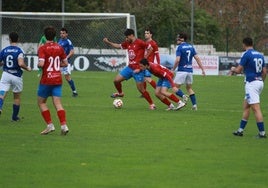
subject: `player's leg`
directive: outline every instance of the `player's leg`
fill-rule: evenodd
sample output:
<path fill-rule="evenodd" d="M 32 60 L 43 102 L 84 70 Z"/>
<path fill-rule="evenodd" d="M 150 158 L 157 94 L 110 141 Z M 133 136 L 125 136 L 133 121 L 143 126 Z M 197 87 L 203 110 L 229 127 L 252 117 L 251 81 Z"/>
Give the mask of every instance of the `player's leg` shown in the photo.
<path fill-rule="evenodd" d="M 177 72 L 175 78 L 174 77 L 174 82 L 177 88 L 178 88 L 178 92 L 177 90 L 176 95 L 182 98 L 183 100 L 183 102 L 187 103 L 188 99 L 188 96 L 184 94 L 184 92 L 180 89 L 181 87 L 181 85 L 185 84 L 186 76 L 187 76 L 187 72 Z"/>
<path fill-rule="evenodd" d="M 124 95 L 122 88 L 122 81 L 130 79 L 132 77 L 133 71 L 131 68 L 127 67 L 125 67 L 125 68 L 121 70 L 119 74 L 116 75 L 113 82 L 115 87 L 117 91 L 117 92 L 112 94 L 111 97 L 114 98 L 119 97 L 123 97 Z"/>
<path fill-rule="evenodd" d="M 197 102 L 195 93 L 192 88 L 192 84 L 186 84 L 186 89 L 192 104 L 192 110 L 197 110 Z"/>
<path fill-rule="evenodd" d="M 254 82 L 247 82 L 245 85 L 245 93 L 246 93 L 243 105 L 243 112 L 242 119 L 240 122 L 240 126 L 238 130 L 233 133 L 234 135 L 239 136 L 243 136 L 243 132 L 245 128 L 249 118 L 251 108 L 254 113 L 256 122 L 259 132 L 259 133 L 257 136 L 260 138 L 266 138 L 264 127 L 263 117 L 260 106 L 260 95 L 263 89 L 263 83 L 261 80 L 260 82 L 256 81 Z"/>
<path fill-rule="evenodd" d="M 0 82 L 0 116 L 2 113 L 3 108 L 5 97 L 6 97 L 9 90 L 11 86 L 10 81 L 10 74 L 9 74 L 4 71 L 2 74 L 2 76 Z"/>
<path fill-rule="evenodd" d="M 161 89 L 161 94 L 178 104 L 176 108 L 174 108 L 174 110 L 178 110 L 184 107 L 185 106 L 187 105 L 183 102 L 177 97 L 172 92 L 171 94 L 168 90 L 171 86 L 169 81 L 167 79 L 163 79 L 163 81 Z"/>
<path fill-rule="evenodd" d="M 250 89 L 249 87 L 250 93 L 250 97 L 248 100 L 248 102 L 251 106 L 251 108 L 255 116 L 255 118 L 258 130 L 259 130 L 259 134 L 257 136 L 260 138 L 266 138 L 265 129 L 264 131 L 264 126 L 263 117 L 260 105 L 260 95 L 263 89 L 263 82 L 261 81 L 255 81 L 250 83 Z"/>
<path fill-rule="evenodd" d="M 15 121 L 19 121 L 20 119 L 18 115 L 20 110 L 21 94 L 21 93 L 23 89 L 23 81 L 21 77 L 18 77 L 14 76 L 11 78 L 12 82 L 11 86 L 12 88 L 13 96 L 13 100 L 14 100 L 12 108 L 13 108 L 12 119 L 10 120 Z"/>
<path fill-rule="evenodd" d="M 21 93 L 13 93 L 13 95 L 14 101 L 13 106 L 12 121 L 19 121 L 20 119 L 18 115 L 20 110 L 20 104 L 21 98 L 20 100 Z"/>
<path fill-rule="evenodd" d="M 145 89 L 143 84 L 144 80 L 144 73 L 143 71 L 138 73 L 133 74 L 133 77 L 136 83 L 136 86 L 139 91 L 143 96 L 149 104 L 150 106 L 148 107 L 152 110 L 156 109 L 155 104 L 154 104 L 152 99 L 148 91 L 146 90 Z"/>
<path fill-rule="evenodd" d="M 243 103 L 243 111 L 242 118 L 240 122 L 240 125 L 237 131 L 236 131 L 232 133 L 236 136 L 243 136 L 243 132 L 246 127 L 250 113 L 250 106 L 246 100 L 246 98 Z"/>
<path fill-rule="evenodd" d="M 258 103 L 254 104 L 251 105 L 251 109 L 252 109 L 255 116 L 256 124 L 259 131 L 258 137 L 262 138 L 266 138 L 266 136 L 264 126 L 262 111 L 261 112 L 260 104 Z"/>
<path fill-rule="evenodd" d="M 1 89 L 1 85 L 0 87 L 0 114 L 1 116 L 3 107 L 4 101 L 4 99 L 7 93 L 7 92 Z"/>
<path fill-rule="evenodd" d="M 157 84 L 155 91 L 155 95 L 160 101 L 168 106 L 167 110 L 166 108 L 167 111 L 172 110 L 175 108 L 173 104 L 163 95 L 162 96 L 161 90 L 161 86 L 158 86 Z"/>
<path fill-rule="evenodd" d="M 193 74 L 191 73 L 187 73 L 187 76 L 185 81 L 186 85 L 186 89 L 190 98 L 192 105 L 192 110 L 196 111 L 197 109 L 197 105 L 196 96 L 194 90 L 192 89 L 193 79 Z"/>
<path fill-rule="evenodd" d="M 150 72 L 148 72 L 150 71 L 146 69 L 144 72 L 145 82 L 146 80 L 145 85 L 145 87 L 144 87 L 146 91 L 146 82 L 148 82 L 155 90 L 156 86 L 156 82 L 151 78 L 152 76 Z"/>
<path fill-rule="evenodd" d="M 172 87 L 171 86 L 170 82 L 166 79 L 159 79 L 160 82 L 161 80 L 161 88 L 160 93 L 171 100 L 177 103 L 181 100 L 180 99 L 174 95 L 175 94 L 169 92 L 168 89 Z"/>
<path fill-rule="evenodd" d="M 45 135 L 49 133 L 54 131 L 55 129 L 54 125 L 53 124 L 51 116 L 50 111 L 46 103 L 49 96 L 51 96 L 51 87 L 49 86 L 39 84 L 38 91 L 37 96 L 38 94 L 37 100 L 38 106 L 41 114 L 43 118 L 47 125 L 45 129 L 39 134 L 44 135 Z"/>
<path fill-rule="evenodd" d="M 117 90 L 119 95 L 117 96 L 121 96 L 122 95 L 123 97 L 122 92 L 123 94 L 122 87 L 122 83 L 120 83 L 126 79 L 120 74 L 118 74 L 114 79 L 114 85 L 116 89 Z"/>
<path fill-rule="evenodd" d="M 149 108 L 152 110 L 156 109 L 156 108 L 150 95 L 148 91 L 144 89 L 144 87 L 143 82 L 136 82 L 136 86 L 139 91 L 143 96 L 145 99 L 149 104 Z"/>
<path fill-rule="evenodd" d="M 72 95 L 73 97 L 77 97 L 78 95 L 78 94 L 76 90 L 75 84 L 72 78 L 71 77 L 71 66 L 69 63 L 67 67 L 63 67 L 62 70 L 63 73 L 65 78 L 69 85 L 72 91 Z"/>
<path fill-rule="evenodd" d="M 155 90 L 156 86 L 156 82 L 150 77 L 152 76 L 150 72 L 148 71 L 150 70 L 145 69 L 144 72 L 144 80 L 145 78 L 144 85 L 144 89 L 147 90 L 147 83 L 146 85 L 147 81 Z M 139 96 L 142 98 L 143 96 L 144 95 Z"/>
<path fill-rule="evenodd" d="M 57 112 L 57 115 L 60 122 L 61 128 L 61 133 L 62 135 L 66 135 L 69 131 L 69 130 L 66 123 L 66 114 L 65 109 L 64 109 L 61 101 L 62 91 L 62 85 L 53 87 L 52 94 L 52 98 L 53 104 Z"/>

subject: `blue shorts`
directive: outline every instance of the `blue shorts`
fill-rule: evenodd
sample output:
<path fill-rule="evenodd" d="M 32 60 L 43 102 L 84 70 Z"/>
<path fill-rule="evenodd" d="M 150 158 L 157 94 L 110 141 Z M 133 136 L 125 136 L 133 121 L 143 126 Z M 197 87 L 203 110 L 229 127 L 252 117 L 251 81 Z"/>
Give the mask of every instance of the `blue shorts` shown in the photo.
<path fill-rule="evenodd" d="M 144 72 L 144 77 L 151 77 L 151 72 L 149 70 L 145 69 Z"/>
<path fill-rule="evenodd" d="M 171 84 L 170 84 L 169 80 L 164 78 L 165 79 L 160 78 L 157 83 L 157 87 L 162 87 L 171 88 Z"/>
<path fill-rule="evenodd" d="M 39 84 L 38 91 L 37 93 L 39 97 L 46 98 L 50 97 L 48 96 L 52 96 L 61 97 L 62 95 L 62 85 L 47 85 Z"/>
<path fill-rule="evenodd" d="M 128 67 L 126 67 L 120 71 L 120 75 L 124 77 L 127 80 L 133 77 L 136 82 L 144 82 L 144 71 L 142 71 L 138 73 L 134 73 L 134 70 L 127 66 Z"/>

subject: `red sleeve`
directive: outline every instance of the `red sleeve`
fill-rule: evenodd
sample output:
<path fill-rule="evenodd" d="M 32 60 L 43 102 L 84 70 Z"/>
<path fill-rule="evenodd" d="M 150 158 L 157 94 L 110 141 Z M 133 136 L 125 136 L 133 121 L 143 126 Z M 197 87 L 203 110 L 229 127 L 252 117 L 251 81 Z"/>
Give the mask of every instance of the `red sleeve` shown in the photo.
<path fill-rule="evenodd" d="M 160 64 L 160 59 L 158 47 L 157 43 L 153 40 L 152 39 L 149 43 L 148 41 L 149 46 L 153 48 L 153 50 L 147 59 L 148 59 L 148 61 L 155 63 Z"/>
<path fill-rule="evenodd" d="M 123 49 L 127 49 L 128 48 L 128 44 L 130 44 L 126 41 L 125 41 L 121 43 L 121 48 Z"/>
<path fill-rule="evenodd" d="M 175 84 L 172 77 L 167 73 L 165 77 L 167 79 L 168 79 L 172 87 L 175 87 Z"/>
<path fill-rule="evenodd" d="M 45 57 L 43 52 L 44 50 L 43 51 L 44 47 L 42 46 L 41 45 L 38 49 L 38 54 L 39 60 L 41 58 L 42 59 L 43 58 L 44 60 Z"/>
<path fill-rule="evenodd" d="M 156 55 L 156 60 L 157 64 L 160 64 L 160 56 L 158 51 L 155 55 Z"/>

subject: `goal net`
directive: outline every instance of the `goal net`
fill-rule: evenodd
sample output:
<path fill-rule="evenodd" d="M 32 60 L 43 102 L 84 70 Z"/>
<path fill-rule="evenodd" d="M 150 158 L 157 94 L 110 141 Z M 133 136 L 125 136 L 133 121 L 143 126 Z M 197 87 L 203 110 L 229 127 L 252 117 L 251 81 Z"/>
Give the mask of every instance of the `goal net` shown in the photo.
<path fill-rule="evenodd" d="M 111 61 L 99 66 L 108 66 L 107 70 L 118 71 L 117 62 L 112 61 L 111 57 L 123 57 L 118 61 L 125 61 L 120 63 L 120 67 L 125 66 L 127 62 L 122 58 L 126 56 L 125 50 L 113 49 L 103 42 L 103 38 L 108 37 L 112 42 L 121 43 L 124 39 L 124 32 L 126 28 L 132 28 L 136 33 L 136 27 L 135 16 L 125 13 L 61 13 L 27 12 L 0 12 L 0 22 L 1 49 L 9 44 L 8 35 L 10 32 L 15 31 L 19 34 L 19 45 L 30 59 L 28 58 L 28 64 L 32 63 L 33 68 L 35 69 L 37 50 L 39 41 L 43 34 L 43 31 L 46 26 L 51 25 L 55 27 L 57 31 L 57 39 L 59 39 L 59 33 L 61 28 L 64 27 L 68 30 L 68 37 L 72 42 L 75 48 L 75 57 L 73 57 L 74 69 L 79 70 L 93 70 L 95 68 L 85 67 L 84 63 L 89 64 L 99 58 L 98 61 Z"/>

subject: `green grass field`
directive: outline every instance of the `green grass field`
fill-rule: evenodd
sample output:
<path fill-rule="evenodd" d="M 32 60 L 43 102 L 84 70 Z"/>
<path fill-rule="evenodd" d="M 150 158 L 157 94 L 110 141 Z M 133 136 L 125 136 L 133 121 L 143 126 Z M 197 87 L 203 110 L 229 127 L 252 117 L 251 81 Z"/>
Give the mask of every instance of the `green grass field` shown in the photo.
<path fill-rule="evenodd" d="M 116 73 L 98 72 L 73 72 L 72 76 L 76 84 L 79 94 L 79 98 L 72 98 L 70 89 L 65 80 L 63 90 L 63 103 L 67 113 L 67 120 L 70 131 L 67 136 L 60 136 L 60 126 L 51 102 L 49 104 L 57 130 L 49 135 L 41 136 L 40 132 L 46 127 L 38 109 L 36 99 L 36 92 L 39 79 L 36 72 L 26 73 L 24 75 L 24 89 L 20 114 L 24 119 L 18 123 L 10 122 L 11 117 L 12 95 L 8 95 L 6 99 L 3 113 L 0 119 L 0 187 L 7 188 L 50 188 L 59 187 L 72 188 L 76 187 L 87 188 L 186 188 L 190 187 L 245 188 L 249 187 L 264 188 L 268 186 L 268 140 L 254 138 L 258 133 L 254 118 L 252 113 L 244 137 L 233 137 L 232 132 L 238 128 L 242 112 L 242 102 L 244 94 L 243 77 L 211 76 L 204 77 L 194 76 L 194 87 L 199 105 L 198 111 L 191 111 L 191 104 L 179 111 L 165 111 L 166 106 L 158 101 L 149 85 L 149 89 L 157 106 L 157 110 L 149 111 L 147 102 L 141 98 L 132 79 L 122 84 L 126 96 L 123 98 L 124 106 L 121 110 L 113 108 L 110 94 L 115 91 L 112 81 Z M 262 94 L 262 107 L 267 131 L 268 129 L 268 86 Z"/>

